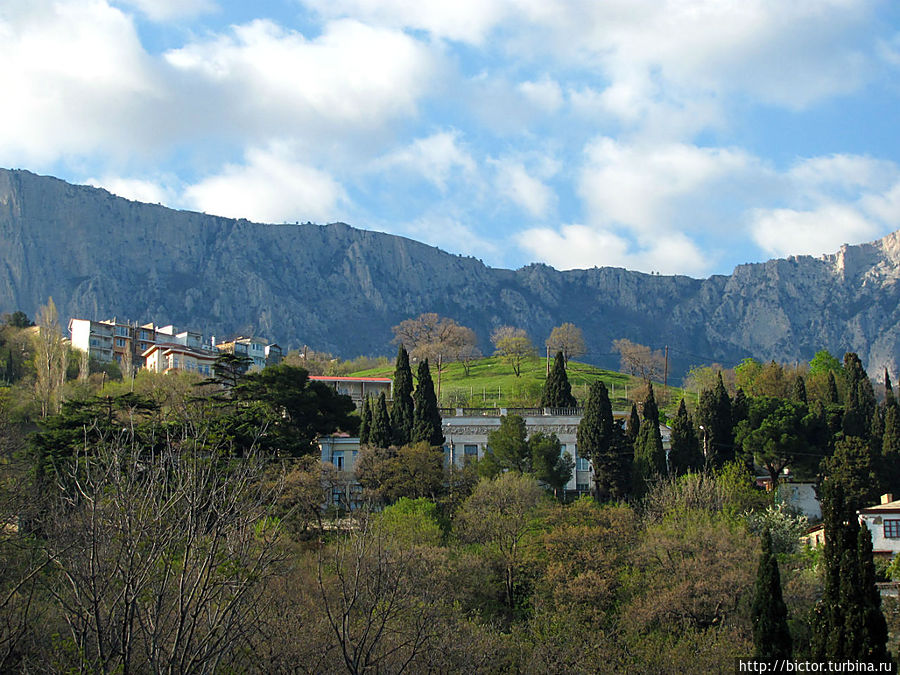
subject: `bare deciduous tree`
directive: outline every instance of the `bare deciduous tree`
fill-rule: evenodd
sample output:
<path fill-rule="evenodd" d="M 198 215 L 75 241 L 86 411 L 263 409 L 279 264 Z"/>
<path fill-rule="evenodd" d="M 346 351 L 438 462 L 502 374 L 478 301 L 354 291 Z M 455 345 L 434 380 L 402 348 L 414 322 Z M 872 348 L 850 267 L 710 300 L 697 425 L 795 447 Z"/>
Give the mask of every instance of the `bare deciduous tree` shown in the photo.
<path fill-rule="evenodd" d="M 375 515 L 365 512 L 360 515 L 357 527 L 345 536 L 337 539 L 319 558 L 318 581 L 323 607 L 347 671 L 351 673 L 388 672 L 400 674 L 411 670 L 416 658 L 440 635 L 441 627 L 438 617 L 441 600 L 440 591 L 427 581 L 429 561 L 423 560 L 418 551 L 391 541 L 382 528 L 373 527 Z"/>
<path fill-rule="evenodd" d="M 551 352 L 561 351 L 563 354 L 564 362 L 567 368 L 569 358 L 586 354 L 586 348 L 583 333 L 580 328 L 571 323 L 567 322 L 552 329 L 551 333 L 545 343 Z"/>
<path fill-rule="evenodd" d="M 80 661 L 74 666 L 102 671 L 209 672 L 233 662 L 252 631 L 264 582 L 278 557 L 276 546 L 279 528 L 271 517 L 283 483 L 264 479 L 264 461 L 253 452 L 238 460 L 223 460 L 218 453 L 202 450 L 203 432 L 185 429 L 183 436 L 136 444 L 133 433 L 125 428 L 116 438 L 106 438 L 78 454 L 63 475 L 55 510 L 44 525 L 47 536 L 47 552 L 57 572 L 48 588 L 68 626 L 71 654 Z"/>
<path fill-rule="evenodd" d="M 665 358 L 660 350 L 653 351 L 647 346 L 635 343 L 625 338 L 613 340 L 612 349 L 620 354 L 622 369 L 647 381 L 661 379 L 665 362 Z"/>
<path fill-rule="evenodd" d="M 35 339 L 35 367 L 36 371 L 35 392 L 41 408 L 41 416 L 45 417 L 59 412 L 62 401 L 62 391 L 65 380 L 68 362 L 68 347 L 61 333 L 56 306 L 51 296 L 47 304 L 39 309 L 37 315 L 38 330 Z"/>

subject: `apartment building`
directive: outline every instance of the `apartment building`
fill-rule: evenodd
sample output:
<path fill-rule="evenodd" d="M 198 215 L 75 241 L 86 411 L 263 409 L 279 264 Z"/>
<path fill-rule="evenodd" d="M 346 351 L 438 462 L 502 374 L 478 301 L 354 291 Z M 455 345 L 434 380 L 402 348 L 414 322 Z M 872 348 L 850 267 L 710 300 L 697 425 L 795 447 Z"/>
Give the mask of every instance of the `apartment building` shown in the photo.
<path fill-rule="evenodd" d="M 215 344 L 216 349 L 221 353 L 228 353 L 248 357 L 251 361 L 250 370 L 260 370 L 269 365 L 275 365 L 282 360 L 282 351 L 279 345 L 258 337 L 239 336 L 233 339 Z"/>
<path fill-rule="evenodd" d="M 105 362 L 117 361 L 124 373 L 130 366 L 135 371 L 144 365 L 142 353 L 158 341 L 158 337 L 164 329 L 158 328 L 152 323 L 140 325 L 135 322 L 121 321 L 115 318 L 97 321 L 73 318 L 69 320 L 68 327 L 72 346 L 87 353 L 98 361 Z"/>
<path fill-rule="evenodd" d="M 176 343 L 158 343 L 150 347 L 141 354 L 147 370 L 158 373 L 166 373 L 179 371 L 190 372 L 195 372 L 205 376 L 210 376 L 213 372 L 212 367 L 220 353 L 209 349 L 194 348 Z"/>
<path fill-rule="evenodd" d="M 347 395 L 352 399 L 357 409 L 361 409 L 363 402 L 368 395 L 376 399 L 383 392 L 388 401 L 392 401 L 392 378 L 332 376 L 310 376 L 309 380 L 323 382 L 330 385 L 337 393 Z"/>

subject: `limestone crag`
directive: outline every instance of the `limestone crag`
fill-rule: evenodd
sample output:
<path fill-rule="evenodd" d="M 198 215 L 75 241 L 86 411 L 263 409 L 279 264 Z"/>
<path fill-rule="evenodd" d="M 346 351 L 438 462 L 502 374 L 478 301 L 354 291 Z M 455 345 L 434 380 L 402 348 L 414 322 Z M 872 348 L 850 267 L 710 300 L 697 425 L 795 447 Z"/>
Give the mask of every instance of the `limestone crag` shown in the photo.
<path fill-rule="evenodd" d="M 900 233 L 818 258 L 804 256 L 738 266 L 731 275 L 700 280 L 679 276 L 653 276 L 611 267 L 562 272 L 538 263 L 515 271 L 489 268 L 474 258 L 456 256 L 406 238 L 354 229 L 346 225 L 264 225 L 133 202 L 96 189 L 22 171 L 0 170 L 0 312 L 21 309 L 31 315 L 52 295 L 62 317 L 103 318 L 115 316 L 192 328 L 220 336 L 237 332 L 265 335 L 287 348 L 305 344 L 343 356 L 390 353 L 391 326 L 427 310 L 451 317 L 475 330 L 486 353 L 492 328 L 507 323 L 525 328 L 540 346 L 553 326 L 569 320 L 583 328 L 590 350 L 586 360 L 611 367 L 618 364 L 610 343 L 621 336 L 658 348 L 669 344 L 672 373 L 677 376 L 693 364 L 717 362 L 730 365 L 747 356 L 788 361 L 807 360 L 823 346 L 837 355 L 856 350 L 873 374 L 886 365 L 896 374 L 900 359 Z"/>

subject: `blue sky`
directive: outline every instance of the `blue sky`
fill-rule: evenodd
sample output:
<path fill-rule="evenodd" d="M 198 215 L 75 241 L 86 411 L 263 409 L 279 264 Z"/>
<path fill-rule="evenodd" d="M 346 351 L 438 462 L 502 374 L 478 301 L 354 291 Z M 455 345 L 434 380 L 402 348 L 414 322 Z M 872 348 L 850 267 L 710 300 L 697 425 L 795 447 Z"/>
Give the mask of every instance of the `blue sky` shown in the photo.
<path fill-rule="evenodd" d="M 871 241 L 900 227 L 900 3 L 874 0 L 453 0 L 286 0 L 253 3 L 218 0 L 0 0 L 0 164 L 99 186 L 128 198 L 263 222 L 335 222 L 402 235 L 511 269 L 539 260 L 561 269 L 607 266 L 699 277 L 730 272 L 736 264 L 789 255 L 834 253 L 841 244 Z"/>

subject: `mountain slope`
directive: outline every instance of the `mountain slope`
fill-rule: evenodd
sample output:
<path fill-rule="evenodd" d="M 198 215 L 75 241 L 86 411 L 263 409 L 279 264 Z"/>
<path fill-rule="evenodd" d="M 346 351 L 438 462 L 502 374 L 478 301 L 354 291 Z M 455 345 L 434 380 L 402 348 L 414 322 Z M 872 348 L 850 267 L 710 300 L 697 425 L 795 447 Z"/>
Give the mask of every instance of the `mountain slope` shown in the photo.
<path fill-rule="evenodd" d="M 532 265 L 515 271 L 489 268 L 476 259 L 456 256 L 405 238 L 354 229 L 346 225 L 264 225 L 132 202 L 95 189 L 21 171 L 0 170 L 0 311 L 23 310 L 30 315 L 52 295 L 62 317 L 103 318 L 111 316 L 195 328 L 207 334 L 241 332 L 265 335 L 288 347 L 304 344 L 345 356 L 390 352 L 391 326 L 427 310 L 452 317 L 474 329 L 488 352 L 491 328 L 505 323 L 525 327 L 539 346 L 554 326 L 569 320 L 583 328 L 591 351 L 586 360 L 609 367 L 618 361 L 609 351 L 612 340 L 623 336 L 656 347 L 669 344 L 672 372 L 678 374 L 694 364 L 716 361 L 729 365 L 750 354 L 762 359 L 807 360 L 822 346 L 839 355 L 848 350 L 857 351 L 873 374 L 886 365 L 896 373 L 900 351 L 900 233 L 860 246 L 844 246 L 838 253 L 818 259 L 806 256 L 736 267 L 732 275 L 699 280 L 677 276 L 653 276 L 611 267 L 561 272 L 544 265 Z"/>

